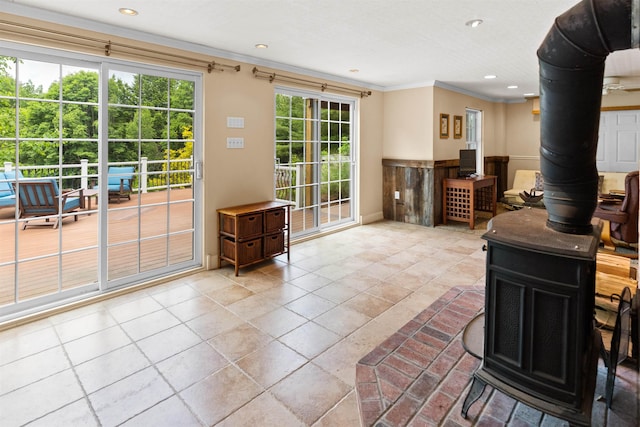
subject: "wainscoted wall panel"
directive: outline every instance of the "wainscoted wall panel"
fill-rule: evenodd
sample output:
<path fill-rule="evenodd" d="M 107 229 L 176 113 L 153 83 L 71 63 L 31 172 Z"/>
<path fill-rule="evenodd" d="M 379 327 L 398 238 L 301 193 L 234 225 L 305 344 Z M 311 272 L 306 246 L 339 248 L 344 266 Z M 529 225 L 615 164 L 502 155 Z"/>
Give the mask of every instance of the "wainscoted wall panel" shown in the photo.
<path fill-rule="evenodd" d="M 437 161 L 417 160 L 383 159 L 383 215 L 385 219 L 427 226 L 434 226 L 442 223 L 442 183 L 445 178 L 458 177 L 459 164 L 458 159 Z M 507 179 L 509 158 L 500 156 L 485 157 L 485 175 L 497 175 L 497 191 L 499 200 L 507 188 Z"/>
<path fill-rule="evenodd" d="M 434 226 L 433 161 L 400 160 L 394 159 L 383 159 L 383 210 L 384 218 L 397 221 L 428 226 Z"/>

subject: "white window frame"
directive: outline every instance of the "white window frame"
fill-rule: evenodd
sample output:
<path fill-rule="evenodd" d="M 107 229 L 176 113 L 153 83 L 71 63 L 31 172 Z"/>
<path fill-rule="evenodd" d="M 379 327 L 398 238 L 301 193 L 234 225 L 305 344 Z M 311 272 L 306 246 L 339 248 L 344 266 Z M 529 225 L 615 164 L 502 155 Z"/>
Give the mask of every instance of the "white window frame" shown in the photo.
<path fill-rule="evenodd" d="M 484 175 L 484 150 L 482 137 L 483 131 L 482 120 L 483 122 L 483 112 L 484 111 L 467 107 L 465 108 L 466 114 L 466 149 L 476 149 L 476 173 L 481 176 Z"/>

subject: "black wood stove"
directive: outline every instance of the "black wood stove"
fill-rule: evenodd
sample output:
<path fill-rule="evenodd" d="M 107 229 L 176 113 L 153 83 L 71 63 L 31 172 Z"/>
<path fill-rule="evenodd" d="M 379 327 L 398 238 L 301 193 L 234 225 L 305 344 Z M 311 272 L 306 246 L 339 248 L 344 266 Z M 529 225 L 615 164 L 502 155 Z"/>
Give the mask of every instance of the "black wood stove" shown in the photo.
<path fill-rule="evenodd" d="M 600 340 L 593 321 L 596 252 L 601 231 L 592 225 L 592 216 L 597 204 L 598 173 L 596 159 L 602 90 L 606 56 L 614 51 L 640 47 L 640 0 L 583 0 L 556 19 L 538 51 L 540 74 L 540 168 L 544 181 L 544 204 L 547 210 L 525 209 L 495 217 L 484 237 L 488 241 L 483 363 L 475 374 L 471 390 L 463 406 L 463 416 L 487 383 L 520 401 L 577 425 L 590 425 Z"/>
<path fill-rule="evenodd" d="M 599 227 L 587 235 L 568 234 L 555 231 L 546 226 L 547 213 L 542 209 L 524 209 L 499 215 L 492 220 L 488 231 L 483 237 L 487 242 L 487 268 L 485 314 L 485 341 L 482 366 L 474 375 L 474 382 L 463 408 L 465 417 L 469 406 L 481 395 L 485 383 L 528 405 L 577 425 L 589 425 L 594 394 L 600 338 L 593 322 L 595 284 L 596 254 L 599 241 Z"/>

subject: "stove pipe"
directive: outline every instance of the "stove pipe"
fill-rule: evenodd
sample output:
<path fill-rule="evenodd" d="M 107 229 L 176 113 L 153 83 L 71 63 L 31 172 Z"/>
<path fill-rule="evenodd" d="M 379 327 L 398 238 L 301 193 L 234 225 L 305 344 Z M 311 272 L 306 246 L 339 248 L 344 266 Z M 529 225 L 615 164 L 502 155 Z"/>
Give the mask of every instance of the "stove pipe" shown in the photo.
<path fill-rule="evenodd" d="M 592 231 L 591 220 L 597 204 L 598 173 L 596 166 L 596 157 L 603 81 L 606 57 L 610 52 L 638 47 L 640 40 L 640 0 L 584 0 L 558 17 L 538 50 L 540 81 L 540 125 L 541 129 L 540 168 L 544 181 L 544 202 L 548 213 L 547 226 L 556 231 L 573 234 L 587 234 Z"/>

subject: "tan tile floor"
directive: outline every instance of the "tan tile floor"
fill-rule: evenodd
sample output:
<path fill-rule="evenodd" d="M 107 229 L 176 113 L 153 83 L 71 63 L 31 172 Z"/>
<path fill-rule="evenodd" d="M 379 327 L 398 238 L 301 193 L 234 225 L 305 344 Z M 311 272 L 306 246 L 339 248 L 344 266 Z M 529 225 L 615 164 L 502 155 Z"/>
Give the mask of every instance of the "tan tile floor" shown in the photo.
<path fill-rule="evenodd" d="M 60 314 L 0 333 L 0 426 L 194 426 L 209 425 L 242 426 L 360 426 L 355 390 L 355 363 L 453 286 L 484 283 L 485 256 L 482 248 L 481 230 L 469 231 L 466 225 L 430 228 L 390 222 L 382 222 L 346 230 L 292 246 L 290 264 L 285 258 L 243 270 L 236 278 L 231 267 L 205 272 Z"/>

